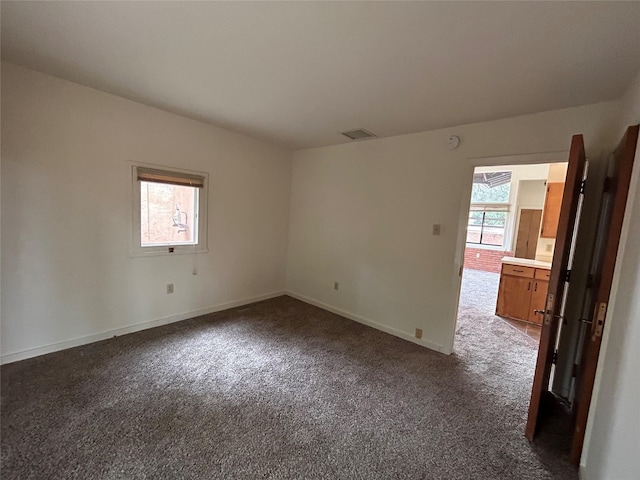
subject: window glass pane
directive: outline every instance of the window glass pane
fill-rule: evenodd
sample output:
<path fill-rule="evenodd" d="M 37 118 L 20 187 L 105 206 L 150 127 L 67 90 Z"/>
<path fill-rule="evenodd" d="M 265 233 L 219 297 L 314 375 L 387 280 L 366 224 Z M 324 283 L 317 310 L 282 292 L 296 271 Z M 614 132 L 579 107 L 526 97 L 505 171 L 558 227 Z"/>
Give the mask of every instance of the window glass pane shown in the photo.
<path fill-rule="evenodd" d="M 500 246 L 502 246 L 504 242 L 504 238 L 506 221 L 506 212 L 493 212 L 489 211 L 485 213 L 482 237 L 482 244 Z"/>
<path fill-rule="evenodd" d="M 472 188 L 472 192 L 471 203 L 509 203 L 511 179 L 511 172 L 493 172 L 491 173 L 484 173 L 474 174 L 474 182 Z"/>
<path fill-rule="evenodd" d="M 141 181 L 140 186 L 141 196 L 140 200 L 141 206 L 141 246 L 193 244 L 197 244 L 197 220 L 196 216 L 198 197 L 198 188 Z"/>
<path fill-rule="evenodd" d="M 481 232 L 483 217 L 483 212 L 479 211 L 472 211 L 469 216 L 469 220 L 467 230 L 467 243 L 474 243 L 479 244 L 481 237 Z"/>

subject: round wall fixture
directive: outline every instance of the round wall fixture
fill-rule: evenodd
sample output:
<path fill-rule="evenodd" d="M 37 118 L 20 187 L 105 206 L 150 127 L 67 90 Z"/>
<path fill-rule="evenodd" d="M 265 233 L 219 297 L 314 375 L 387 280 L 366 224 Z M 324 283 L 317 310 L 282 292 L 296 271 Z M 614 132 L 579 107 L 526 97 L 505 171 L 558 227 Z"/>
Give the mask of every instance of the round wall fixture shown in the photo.
<path fill-rule="evenodd" d="M 449 149 L 451 150 L 455 149 L 459 146 L 460 142 L 460 137 L 456 136 L 457 135 L 453 135 L 448 138 L 447 144 Z"/>

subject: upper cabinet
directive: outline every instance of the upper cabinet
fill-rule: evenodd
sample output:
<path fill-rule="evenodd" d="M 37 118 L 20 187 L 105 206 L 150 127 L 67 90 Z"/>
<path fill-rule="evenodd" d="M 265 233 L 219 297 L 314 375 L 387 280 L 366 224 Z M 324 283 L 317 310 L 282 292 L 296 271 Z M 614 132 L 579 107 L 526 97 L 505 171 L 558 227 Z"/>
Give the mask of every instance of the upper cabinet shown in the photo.
<path fill-rule="evenodd" d="M 555 238 L 556 236 L 564 187 L 564 182 L 548 182 L 542 218 L 541 238 Z"/>

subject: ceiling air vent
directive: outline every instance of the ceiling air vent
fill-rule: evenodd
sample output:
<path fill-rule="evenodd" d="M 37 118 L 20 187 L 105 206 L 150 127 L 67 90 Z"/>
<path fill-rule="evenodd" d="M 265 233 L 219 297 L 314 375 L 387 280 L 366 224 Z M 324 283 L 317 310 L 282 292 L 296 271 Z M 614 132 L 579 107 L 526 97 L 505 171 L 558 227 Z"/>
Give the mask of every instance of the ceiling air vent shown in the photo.
<path fill-rule="evenodd" d="M 346 132 L 342 132 L 342 136 L 343 135 L 353 140 L 358 140 L 372 138 L 377 138 L 375 137 L 377 136 L 370 132 L 363 129 L 358 129 L 354 130 L 351 130 Z"/>

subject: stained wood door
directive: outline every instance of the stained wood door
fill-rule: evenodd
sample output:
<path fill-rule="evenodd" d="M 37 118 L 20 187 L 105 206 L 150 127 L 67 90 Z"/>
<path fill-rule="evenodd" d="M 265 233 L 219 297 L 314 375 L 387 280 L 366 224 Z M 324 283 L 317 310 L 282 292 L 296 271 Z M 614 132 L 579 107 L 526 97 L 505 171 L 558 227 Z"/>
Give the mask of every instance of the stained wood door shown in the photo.
<path fill-rule="evenodd" d="M 600 248 L 595 253 L 596 270 L 595 278 L 599 278 L 590 310 L 593 314 L 590 320 L 590 330 L 585 337 L 582 357 L 579 367 L 577 378 L 574 427 L 571 451 L 571 459 L 574 464 L 579 464 L 589 410 L 604 327 L 622 227 L 638 137 L 639 127 L 637 125 L 628 128 L 614 155 L 613 173 L 608 177 L 605 203 L 601 215 L 605 216 L 606 222 L 598 236 L 603 241 L 598 243 Z"/>
<path fill-rule="evenodd" d="M 534 259 L 535 257 L 540 229 L 540 225 L 542 214 L 542 210 L 536 209 L 522 209 L 520 215 L 516 240 L 515 257 L 521 258 Z"/>
<path fill-rule="evenodd" d="M 568 269 L 573 233 L 575 228 L 581 184 L 584 176 L 586 161 L 583 136 L 575 134 L 572 138 L 567 173 L 559 215 L 556 238 L 556 245 L 554 253 L 544 314 L 537 360 L 525 433 L 526 438 L 532 441 L 535 435 L 540 417 L 541 407 L 544 399 L 548 394 L 549 380 L 551 371 L 553 354 L 563 307 L 563 301 L 566 290 L 565 276 Z"/>

